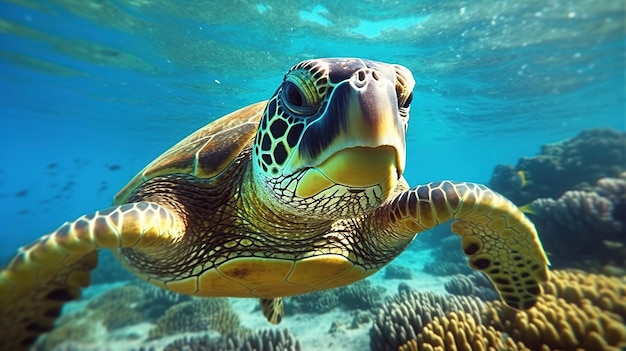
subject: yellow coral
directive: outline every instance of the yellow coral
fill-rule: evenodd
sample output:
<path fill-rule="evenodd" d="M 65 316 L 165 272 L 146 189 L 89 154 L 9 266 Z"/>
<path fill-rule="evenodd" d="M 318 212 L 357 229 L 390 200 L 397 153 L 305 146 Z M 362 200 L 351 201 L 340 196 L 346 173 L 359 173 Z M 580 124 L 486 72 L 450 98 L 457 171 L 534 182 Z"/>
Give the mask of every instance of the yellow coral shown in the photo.
<path fill-rule="evenodd" d="M 416 337 L 408 339 L 397 349 L 401 351 L 488 350 L 600 350 L 616 351 L 626 349 L 626 281 L 623 279 L 579 272 L 553 271 L 550 280 L 543 285 L 544 294 L 540 296 L 535 307 L 525 311 L 511 309 L 499 301 L 487 302 L 479 320 L 474 319 L 469 312 L 450 312 L 444 317 L 437 317 L 425 325 Z"/>
<path fill-rule="evenodd" d="M 626 285 L 622 280 L 594 274 L 557 271 L 552 273 L 551 280 L 543 285 L 545 294 L 540 297 L 535 307 L 527 311 L 517 311 L 509 308 L 498 301 L 487 303 L 488 307 L 483 314 L 483 324 L 492 326 L 497 330 L 508 333 L 513 339 L 521 341 L 532 350 L 544 348 L 567 350 L 576 350 L 582 348 L 589 350 L 619 350 L 626 347 L 626 328 L 624 324 L 624 300 Z"/>
<path fill-rule="evenodd" d="M 586 299 L 604 311 L 618 314 L 622 319 L 626 319 L 626 278 L 608 277 L 604 275 L 569 271 L 553 271 L 551 280 L 544 284 L 544 290 L 545 294 L 549 294 L 563 299 L 569 303 L 576 304 L 581 304 Z"/>
<path fill-rule="evenodd" d="M 443 350 L 475 351 L 492 350 L 508 350 L 512 351 L 521 350 L 530 350 L 522 345 L 518 345 L 509 337 L 491 327 L 487 327 L 476 323 L 471 315 L 463 312 L 457 313 L 453 312 L 442 318 L 435 318 L 432 322 L 425 326 L 424 330 L 418 335 L 417 340 L 418 350 L 430 351 Z"/>

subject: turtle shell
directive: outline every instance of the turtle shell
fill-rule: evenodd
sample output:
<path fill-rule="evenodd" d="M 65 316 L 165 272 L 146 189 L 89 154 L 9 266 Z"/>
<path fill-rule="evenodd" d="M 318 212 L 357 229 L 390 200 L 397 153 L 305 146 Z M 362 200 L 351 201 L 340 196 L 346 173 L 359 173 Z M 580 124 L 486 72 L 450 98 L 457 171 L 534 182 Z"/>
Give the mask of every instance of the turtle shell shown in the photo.
<path fill-rule="evenodd" d="M 176 144 L 154 160 L 134 177 L 114 198 L 114 205 L 124 204 L 129 196 L 143 183 L 155 177 L 170 174 L 188 174 L 201 178 L 210 179 L 220 174 L 235 158 L 245 148 L 250 146 L 250 141 L 254 138 L 267 101 L 263 101 L 248 106 L 226 115 L 206 125 Z"/>

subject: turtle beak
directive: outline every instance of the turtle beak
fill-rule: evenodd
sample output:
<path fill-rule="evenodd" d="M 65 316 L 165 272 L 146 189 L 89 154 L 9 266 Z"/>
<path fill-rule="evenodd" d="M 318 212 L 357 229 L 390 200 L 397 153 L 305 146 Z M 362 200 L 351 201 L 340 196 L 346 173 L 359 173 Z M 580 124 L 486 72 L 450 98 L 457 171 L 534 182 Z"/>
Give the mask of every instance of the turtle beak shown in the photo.
<path fill-rule="evenodd" d="M 393 79 L 383 77 L 383 73 L 377 69 L 365 68 L 353 75 L 349 82 L 351 91 L 347 99 L 348 105 L 346 109 L 353 139 L 359 146 L 377 148 L 386 146 L 395 150 L 395 163 L 399 179 L 405 169 L 406 156 L 406 134 L 405 126 L 400 117 L 395 87 L 392 83 Z"/>
<path fill-rule="evenodd" d="M 404 170 L 406 161 L 405 126 L 399 112 L 397 93 L 394 84 L 394 72 L 391 66 L 372 68 L 363 68 L 354 73 L 350 79 L 335 87 L 325 118 L 319 121 L 306 132 L 310 137 L 317 136 L 316 142 L 321 144 L 319 155 L 313 155 L 316 161 L 311 162 L 320 173 L 331 182 L 353 188 L 364 188 L 378 185 L 383 188 L 383 198 L 395 187 Z M 302 195 L 316 192 L 300 190 Z M 313 141 L 309 139 L 305 145 Z"/>

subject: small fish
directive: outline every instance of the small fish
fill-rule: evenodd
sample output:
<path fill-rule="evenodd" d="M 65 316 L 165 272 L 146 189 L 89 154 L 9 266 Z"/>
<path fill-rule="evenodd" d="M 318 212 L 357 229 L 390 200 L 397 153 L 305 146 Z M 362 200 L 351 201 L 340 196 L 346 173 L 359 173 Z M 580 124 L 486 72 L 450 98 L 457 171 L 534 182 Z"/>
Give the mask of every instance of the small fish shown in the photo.
<path fill-rule="evenodd" d="M 518 176 L 520 179 L 521 186 L 524 187 L 528 185 L 532 185 L 533 183 L 533 181 L 529 178 L 528 173 L 528 172 L 520 170 L 516 172 Z"/>
<path fill-rule="evenodd" d="M 537 215 L 537 213 L 532 204 L 532 202 L 519 207 L 519 208 L 522 212 L 531 214 L 536 215 Z"/>
<path fill-rule="evenodd" d="M 612 249 L 618 249 L 623 247 L 624 245 L 623 243 L 619 242 L 611 241 L 607 240 L 603 240 L 602 242 L 607 248 Z"/>
<path fill-rule="evenodd" d="M 15 193 L 15 196 L 18 197 L 24 197 L 28 195 L 28 191 L 24 189 L 25 190 L 20 190 L 19 192 Z"/>
<path fill-rule="evenodd" d="M 113 165 L 108 166 L 109 170 L 114 171 L 120 170 L 121 168 L 121 166 L 115 164 Z"/>

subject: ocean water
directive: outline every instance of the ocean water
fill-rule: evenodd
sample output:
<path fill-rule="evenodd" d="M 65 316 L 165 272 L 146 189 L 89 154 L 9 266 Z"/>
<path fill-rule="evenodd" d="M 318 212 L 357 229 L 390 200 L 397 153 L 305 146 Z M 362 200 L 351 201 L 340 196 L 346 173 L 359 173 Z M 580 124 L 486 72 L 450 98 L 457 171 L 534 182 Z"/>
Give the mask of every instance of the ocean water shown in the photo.
<path fill-rule="evenodd" d="M 270 98 L 287 70 L 298 61 L 319 57 L 360 57 L 404 65 L 412 71 L 416 80 L 407 141 L 406 179 L 413 185 L 444 179 L 488 183 L 497 164 L 515 165 L 520 158 L 537 155 L 542 145 L 569 139 L 590 128 L 610 128 L 620 132 L 626 130 L 625 64 L 626 60 L 625 12 L 623 0 L 542 1 L 289 1 L 192 1 L 176 2 L 153 0 L 111 1 L 10 1 L 0 2 L 0 262 L 7 262 L 17 248 L 85 213 L 108 207 L 117 191 L 145 165 L 183 137 L 224 114 L 258 101 Z M 413 263 L 411 250 L 398 257 L 398 262 Z M 420 239 L 411 244 L 419 249 Z"/>

